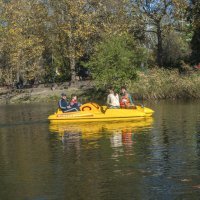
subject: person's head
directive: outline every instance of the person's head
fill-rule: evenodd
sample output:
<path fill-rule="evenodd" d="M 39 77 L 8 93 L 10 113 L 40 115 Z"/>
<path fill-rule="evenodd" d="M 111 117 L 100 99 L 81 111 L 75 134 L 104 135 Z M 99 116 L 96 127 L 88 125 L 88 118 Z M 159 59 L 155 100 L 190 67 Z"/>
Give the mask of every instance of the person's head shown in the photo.
<path fill-rule="evenodd" d="M 66 94 L 64 93 L 62 93 L 61 96 L 62 99 L 66 99 Z"/>
<path fill-rule="evenodd" d="M 77 96 L 73 94 L 71 96 L 72 99 L 77 100 Z"/>
<path fill-rule="evenodd" d="M 124 93 L 126 92 L 126 87 L 124 86 L 121 87 L 121 92 Z"/>
<path fill-rule="evenodd" d="M 108 90 L 108 91 L 110 94 L 114 93 L 114 88 L 113 87 L 109 87 Z"/>
<path fill-rule="evenodd" d="M 128 97 L 128 92 L 126 90 L 124 93 L 125 98 L 126 97 Z"/>

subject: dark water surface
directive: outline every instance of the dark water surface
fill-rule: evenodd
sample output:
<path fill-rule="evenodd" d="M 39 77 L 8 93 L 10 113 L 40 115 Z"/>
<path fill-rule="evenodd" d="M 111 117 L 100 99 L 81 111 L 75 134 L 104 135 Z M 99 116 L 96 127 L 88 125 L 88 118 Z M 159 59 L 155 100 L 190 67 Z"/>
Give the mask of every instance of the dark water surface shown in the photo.
<path fill-rule="evenodd" d="M 76 125 L 70 124 L 52 125 L 48 123 L 47 116 L 55 111 L 57 105 L 44 105 L 40 104 L 30 105 L 18 105 L 0 106 L 0 200 L 94 200 L 101 200 L 166 199 L 200 199 L 200 102 L 196 101 L 184 102 L 177 102 L 164 101 L 148 105 L 155 110 L 154 117 L 146 120 L 126 122 L 90 123 Z"/>

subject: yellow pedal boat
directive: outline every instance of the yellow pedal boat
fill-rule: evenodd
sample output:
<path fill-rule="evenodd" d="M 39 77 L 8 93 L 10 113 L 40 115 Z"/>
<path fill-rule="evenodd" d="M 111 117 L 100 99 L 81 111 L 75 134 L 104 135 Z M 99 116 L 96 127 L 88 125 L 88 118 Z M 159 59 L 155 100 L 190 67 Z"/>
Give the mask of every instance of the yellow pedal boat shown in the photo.
<path fill-rule="evenodd" d="M 151 117 L 154 111 L 152 109 L 145 107 L 140 106 L 136 106 L 136 108 L 124 109 L 113 109 L 109 108 L 106 106 L 101 106 L 96 103 L 91 102 L 89 103 L 84 104 L 80 107 L 80 111 L 74 112 L 63 112 L 59 109 L 53 114 L 48 117 L 48 118 L 52 123 L 63 122 L 77 122 L 104 121 L 114 121 L 135 119 L 140 118 Z"/>

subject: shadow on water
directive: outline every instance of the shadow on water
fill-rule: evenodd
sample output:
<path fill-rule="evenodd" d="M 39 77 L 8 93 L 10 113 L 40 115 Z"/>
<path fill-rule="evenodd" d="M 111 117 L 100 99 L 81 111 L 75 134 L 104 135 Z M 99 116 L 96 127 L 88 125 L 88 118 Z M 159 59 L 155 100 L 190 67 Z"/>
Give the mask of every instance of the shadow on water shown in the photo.
<path fill-rule="evenodd" d="M 48 118 L 49 112 L 53 112 L 56 108 L 58 106 L 49 104 L 50 105 L 42 104 L 24 104 L 22 105 L 10 105 L 0 106 L 1 113 L 0 118 L 0 128 L 6 127 L 10 127 L 27 125 L 35 124 L 48 123 L 47 116 Z"/>

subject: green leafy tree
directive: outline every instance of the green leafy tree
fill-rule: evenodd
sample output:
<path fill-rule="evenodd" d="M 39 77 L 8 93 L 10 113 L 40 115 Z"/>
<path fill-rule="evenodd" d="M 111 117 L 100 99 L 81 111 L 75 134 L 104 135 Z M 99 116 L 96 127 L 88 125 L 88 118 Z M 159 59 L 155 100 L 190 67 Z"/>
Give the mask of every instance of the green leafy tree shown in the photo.
<path fill-rule="evenodd" d="M 117 88 L 123 85 L 129 85 L 130 81 L 135 79 L 137 75 L 137 68 L 139 68 L 144 61 L 146 57 L 146 53 L 144 49 L 139 47 L 136 43 L 130 36 L 126 35 L 120 36 L 113 36 L 105 39 L 101 43 L 97 44 L 95 48 L 95 53 L 91 57 L 90 61 L 84 65 L 89 68 L 91 72 L 92 76 L 96 83 L 96 87 L 106 87 L 112 85 Z"/>
<path fill-rule="evenodd" d="M 188 60 L 191 51 L 190 50 L 189 44 L 181 34 L 182 33 L 174 32 L 176 31 L 166 32 L 163 42 L 163 63 L 165 67 L 169 67 L 172 68 L 176 67 L 180 67 L 182 61 Z"/>

